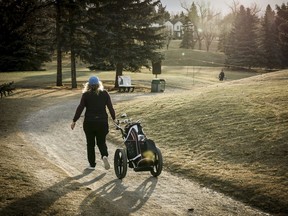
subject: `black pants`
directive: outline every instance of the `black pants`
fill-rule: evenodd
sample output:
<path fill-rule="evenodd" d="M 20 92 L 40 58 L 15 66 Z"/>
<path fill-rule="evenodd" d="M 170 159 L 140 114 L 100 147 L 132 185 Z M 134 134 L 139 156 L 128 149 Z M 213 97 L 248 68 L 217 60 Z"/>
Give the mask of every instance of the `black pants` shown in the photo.
<path fill-rule="evenodd" d="M 85 122 L 84 120 L 83 128 L 86 136 L 87 146 L 87 154 L 88 160 L 91 166 L 95 168 L 96 163 L 95 150 L 95 145 L 97 142 L 97 145 L 101 155 L 101 159 L 104 156 L 108 156 L 108 154 L 106 142 L 106 136 L 108 133 L 108 122 Z M 95 142 L 96 139 L 96 143 Z"/>

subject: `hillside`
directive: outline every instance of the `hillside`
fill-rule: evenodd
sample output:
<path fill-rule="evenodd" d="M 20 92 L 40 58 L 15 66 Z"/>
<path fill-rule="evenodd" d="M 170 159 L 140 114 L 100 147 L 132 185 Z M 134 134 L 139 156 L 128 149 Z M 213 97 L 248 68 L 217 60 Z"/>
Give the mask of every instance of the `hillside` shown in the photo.
<path fill-rule="evenodd" d="M 204 185 L 233 196 L 245 202 L 269 212 L 287 214 L 288 176 L 288 148 L 287 144 L 288 136 L 287 130 L 288 126 L 288 112 L 287 108 L 288 100 L 287 88 L 288 84 L 288 70 L 281 71 L 228 82 L 214 84 L 207 87 L 201 87 L 190 90 L 172 93 L 157 94 L 152 97 L 144 97 L 128 102 L 116 104 L 116 109 L 118 113 L 126 112 L 132 118 L 142 120 L 146 134 L 157 142 L 163 152 L 165 163 L 165 168 L 173 173 L 194 179 Z M 119 135 L 111 132 L 111 136 L 115 139 Z"/>

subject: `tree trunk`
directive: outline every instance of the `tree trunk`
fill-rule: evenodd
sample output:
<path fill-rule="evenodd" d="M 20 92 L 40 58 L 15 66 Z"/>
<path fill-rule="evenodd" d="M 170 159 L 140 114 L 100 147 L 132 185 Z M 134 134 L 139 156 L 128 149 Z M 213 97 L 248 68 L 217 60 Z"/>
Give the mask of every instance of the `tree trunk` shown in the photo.
<path fill-rule="evenodd" d="M 70 0 L 69 3 L 70 3 L 69 8 L 69 20 L 70 36 L 69 34 L 70 42 L 71 62 L 71 82 L 72 88 L 77 88 L 76 73 L 76 66 L 75 49 L 75 23 L 74 8 L 74 4 L 73 0 Z"/>
<path fill-rule="evenodd" d="M 57 13 L 56 18 L 56 31 L 57 49 L 57 73 L 56 82 L 56 86 L 61 86 L 63 85 L 62 80 L 62 54 L 61 33 L 60 29 L 61 27 L 61 8 L 60 1 L 62 0 L 56 0 L 56 9 Z"/>
<path fill-rule="evenodd" d="M 75 52 L 73 46 L 71 48 L 71 78 L 72 88 L 77 88 L 76 72 L 76 63 Z"/>
<path fill-rule="evenodd" d="M 122 76 L 123 74 L 123 64 L 121 63 L 117 63 L 116 66 L 116 72 L 115 79 L 114 88 L 118 89 L 117 88 L 119 87 L 118 82 L 118 76 Z"/>

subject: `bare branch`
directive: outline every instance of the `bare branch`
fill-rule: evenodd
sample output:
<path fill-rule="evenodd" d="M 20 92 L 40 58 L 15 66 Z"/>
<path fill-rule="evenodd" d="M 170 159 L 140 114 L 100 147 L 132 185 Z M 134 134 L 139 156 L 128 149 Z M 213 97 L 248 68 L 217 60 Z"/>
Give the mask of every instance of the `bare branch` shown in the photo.
<path fill-rule="evenodd" d="M 229 9 L 230 8 L 232 12 L 232 14 L 236 14 L 240 6 L 240 2 L 237 0 L 233 0 L 232 5 L 228 5 Z"/>
<path fill-rule="evenodd" d="M 180 2 L 181 7 L 185 10 L 187 11 L 185 12 L 189 12 L 190 10 L 190 8 L 185 0 L 179 0 Z"/>
<path fill-rule="evenodd" d="M 250 8 L 252 16 L 253 15 L 255 15 L 261 11 L 260 5 L 259 7 L 256 3 L 252 3 Z"/>

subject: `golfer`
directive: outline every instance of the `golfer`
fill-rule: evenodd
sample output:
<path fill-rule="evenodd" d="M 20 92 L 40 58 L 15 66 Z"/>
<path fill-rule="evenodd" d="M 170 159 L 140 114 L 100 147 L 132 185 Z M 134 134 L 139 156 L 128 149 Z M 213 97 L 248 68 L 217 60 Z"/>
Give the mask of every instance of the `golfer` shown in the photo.
<path fill-rule="evenodd" d="M 99 78 L 95 76 L 91 76 L 85 86 L 83 92 L 80 103 L 77 108 L 71 125 L 71 129 L 73 130 L 77 121 L 85 108 L 85 116 L 84 120 L 83 127 L 85 133 L 87 144 L 87 153 L 89 165 L 88 168 L 94 170 L 96 165 L 95 146 L 95 139 L 103 161 L 105 169 L 109 170 L 110 166 L 108 159 L 108 152 L 106 142 L 106 136 L 109 132 L 108 123 L 108 115 L 106 111 L 106 106 L 113 120 L 115 120 L 115 112 L 111 100 L 109 93 L 105 90 Z"/>

